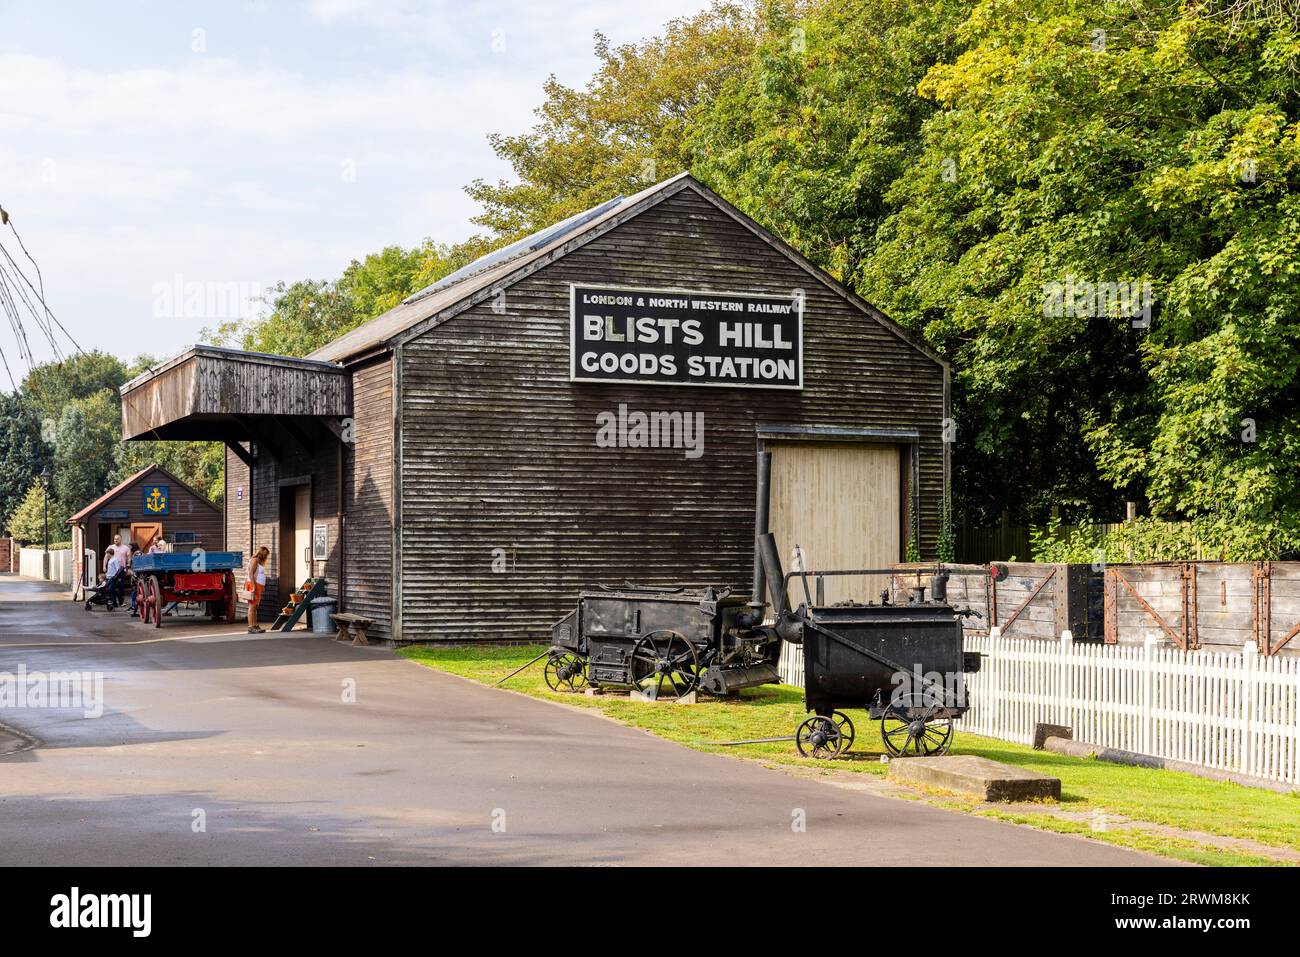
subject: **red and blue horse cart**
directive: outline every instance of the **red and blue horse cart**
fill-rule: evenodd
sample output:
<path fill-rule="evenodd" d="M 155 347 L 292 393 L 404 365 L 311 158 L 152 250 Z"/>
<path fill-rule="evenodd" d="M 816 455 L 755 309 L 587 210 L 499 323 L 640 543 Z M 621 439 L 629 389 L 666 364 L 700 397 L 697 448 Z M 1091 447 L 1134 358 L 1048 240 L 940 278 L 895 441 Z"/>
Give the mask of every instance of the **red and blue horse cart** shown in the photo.
<path fill-rule="evenodd" d="M 132 562 L 136 612 L 144 623 L 159 627 L 166 608 L 173 603 L 203 603 L 212 620 L 236 621 L 236 595 L 234 571 L 243 566 L 243 554 L 239 552 L 203 552 L 198 555 L 171 553 L 153 553 L 137 555 Z"/>

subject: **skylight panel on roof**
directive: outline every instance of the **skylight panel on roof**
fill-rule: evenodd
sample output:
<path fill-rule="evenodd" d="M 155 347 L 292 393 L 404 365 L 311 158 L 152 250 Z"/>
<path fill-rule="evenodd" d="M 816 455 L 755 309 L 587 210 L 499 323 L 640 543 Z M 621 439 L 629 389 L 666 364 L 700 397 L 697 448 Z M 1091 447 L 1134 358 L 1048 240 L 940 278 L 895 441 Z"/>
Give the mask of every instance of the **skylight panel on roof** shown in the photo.
<path fill-rule="evenodd" d="M 405 299 L 403 303 L 412 303 L 508 260 L 536 251 L 568 234 L 601 215 L 621 202 L 626 197 L 620 196 L 543 229 L 503 248 L 487 254 L 442 278 Z"/>

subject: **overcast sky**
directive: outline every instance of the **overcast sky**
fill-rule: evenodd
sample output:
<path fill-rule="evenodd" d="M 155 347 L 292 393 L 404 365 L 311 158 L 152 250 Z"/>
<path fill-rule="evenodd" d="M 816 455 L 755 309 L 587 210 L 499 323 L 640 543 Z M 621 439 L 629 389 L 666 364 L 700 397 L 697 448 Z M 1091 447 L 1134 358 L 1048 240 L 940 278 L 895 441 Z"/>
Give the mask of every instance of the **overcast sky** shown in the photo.
<path fill-rule="evenodd" d="M 255 293 L 280 279 L 335 278 L 350 260 L 390 244 L 413 245 L 426 236 L 449 243 L 470 234 L 475 208 L 461 188 L 477 177 L 493 180 L 509 175 L 485 142 L 488 132 L 519 132 L 531 126 L 545 76 L 552 72 L 569 85 L 583 84 L 594 69 L 593 31 L 602 31 L 616 44 L 655 34 L 669 18 L 701 10 L 706 0 L 592 0 L 570 3 L 385 0 L 229 0 L 225 3 L 0 1 L 0 199 L 43 271 L 49 305 L 85 349 L 101 348 L 129 358 L 143 352 L 168 355 L 195 341 L 199 330 L 224 317 L 205 315 L 229 289 Z M 0 348 L 17 367 L 13 334 L 1 323 Z M 38 362 L 51 354 L 33 327 L 28 336 Z M 196 310 L 195 282 L 210 293 Z M 191 296 L 167 307 L 173 288 Z M 0 241 L 18 254 L 7 227 Z"/>

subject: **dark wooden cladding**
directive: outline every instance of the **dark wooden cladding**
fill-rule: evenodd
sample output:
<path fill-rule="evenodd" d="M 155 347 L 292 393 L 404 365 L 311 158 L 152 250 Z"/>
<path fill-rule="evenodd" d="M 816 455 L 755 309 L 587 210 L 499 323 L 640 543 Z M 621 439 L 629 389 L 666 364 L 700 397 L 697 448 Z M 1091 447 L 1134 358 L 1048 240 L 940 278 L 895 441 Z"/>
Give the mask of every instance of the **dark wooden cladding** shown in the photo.
<path fill-rule="evenodd" d="M 345 571 L 344 594 L 347 611 L 372 618 L 375 622 L 369 633 L 373 638 L 391 637 L 392 597 L 394 440 L 392 359 L 387 356 L 380 360 L 352 370 L 352 386 L 356 411 L 352 421 L 352 444 L 347 447 L 345 463 Z"/>
<path fill-rule="evenodd" d="M 133 381 L 122 389 L 124 439 L 156 435 L 178 439 L 187 425 L 194 428 L 217 417 L 240 416 L 321 416 L 342 417 L 351 413 L 349 377 L 343 369 L 328 364 L 196 348 L 156 372 Z M 210 438 L 215 435 L 194 433 L 194 437 Z"/>
<path fill-rule="evenodd" d="M 257 457 L 251 470 L 232 452 L 227 450 L 227 538 L 248 555 L 263 544 L 271 550 L 267 565 L 268 579 L 261 610 L 262 617 L 272 617 L 294 583 L 280 582 L 281 487 L 310 484 L 312 525 L 326 524 L 329 537 L 328 560 L 312 563 L 313 573 L 327 577 L 327 594 L 341 599 L 341 610 L 370 617 L 376 623 L 369 633 L 373 638 L 389 638 L 392 613 L 393 388 L 391 360 L 388 356 L 350 371 L 351 388 L 356 390 L 358 411 L 346 430 L 353 440 L 345 445 L 324 431 L 315 432 L 321 443 L 308 453 L 286 445 L 276 449 L 278 459 L 265 449 L 256 450 Z M 344 515 L 339 515 L 340 470 L 344 497 Z"/>
<path fill-rule="evenodd" d="M 755 451 L 760 427 L 796 426 L 880 431 L 914 429 L 919 435 L 920 528 L 923 555 L 934 554 L 944 482 L 942 423 L 945 412 L 943 367 L 816 279 L 693 190 L 682 190 L 651 209 L 506 288 L 504 315 L 484 302 L 403 344 L 401 355 L 401 640 L 534 640 L 571 607 L 579 589 L 599 582 L 714 583 L 746 590 L 751 567 Z M 569 282 L 784 295 L 805 289 L 804 391 L 579 384 L 568 379 Z M 597 448 L 597 414 L 617 411 L 622 402 L 632 411 L 703 412 L 705 448 L 701 458 L 687 460 L 682 449 Z"/>
<path fill-rule="evenodd" d="M 249 497 L 251 486 L 249 480 L 249 468 L 227 448 L 225 455 L 225 479 L 224 502 L 225 536 L 228 549 L 243 553 L 245 565 L 251 556 L 252 531 L 250 526 Z M 238 583 L 241 589 L 246 575 L 241 571 L 236 573 Z"/>
<path fill-rule="evenodd" d="M 251 470 L 232 451 L 226 449 L 226 538 L 232 548 L 244 552 L 244 568 L 255 550 L 264 545 L 271 551 L 266 563 L 266 589 L 261 600 L 260 616 L 264 619 L 273 618 L 298 583 L 280 580 L 279 573 L 282 544 L 279 529 L 279 492 L 283 485 L 311 485 L 312 524 L 325 524 L 329 529 L 329 552 L 325 562 L 312 562 L 312 575 L 324 575 L 330 582 L 330 594 L 337 594 L 339 569 L 337 452 L 323 446 L 314 456 L 283 449 L 278 463 L 263 451 L 255 451 L 256 459 Z M 244 572 L 240 570 L 235 576 L 243 589 Z M 240 602 L 240 615 L 245 613 Z"/>
<path fill-rule="evenodd" d="M 262 619 L 273 618 L 297 583 L 281 581 L 281 488 L 289 486 L 310 485 L 311 524 L 324 524 L 328 527 L 329 545 L 326 562 L 311 562 L 313 574 L 325 576 L 330 584 L 329 593 L 336 596 L 342 562 L 339 540 L 338 493 L 338 444 L 332 437 L 310 452 L 281 448 L 279 461 L 254 446 L 255 462 L 251 470 L 231 451 L 227 450 L 226 520 L 228 541 L 238 543 L 245 556 L 245 566 L 253 551 L 264 545 L 271 551 L 266 565 L 267 581 L 259 613 Z M 236 576 L 241 589 L 245 575 L 242 569 Z"/>

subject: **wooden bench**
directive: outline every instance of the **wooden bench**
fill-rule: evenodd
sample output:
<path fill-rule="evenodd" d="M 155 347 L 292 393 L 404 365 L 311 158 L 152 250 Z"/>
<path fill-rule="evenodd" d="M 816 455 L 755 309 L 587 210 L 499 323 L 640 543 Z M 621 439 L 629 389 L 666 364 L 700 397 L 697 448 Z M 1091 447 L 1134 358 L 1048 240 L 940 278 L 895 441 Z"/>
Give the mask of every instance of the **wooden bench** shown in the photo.
<path fill-rule="evenodd" d="M 373 620 L 359 615 L 348 613 L 333 613 L 331 617 L 339 629 L 334 640 L 346 640 L 350 639 L 353 646 L 368 646 L 367 629 L 373 625 Z"/>

